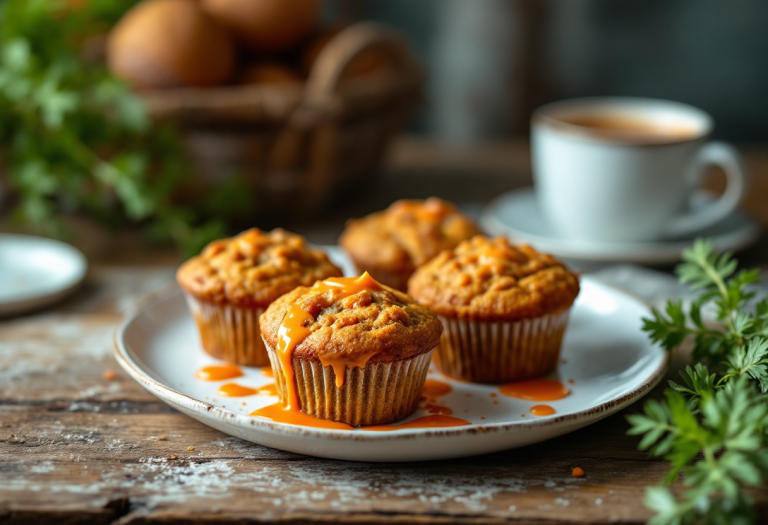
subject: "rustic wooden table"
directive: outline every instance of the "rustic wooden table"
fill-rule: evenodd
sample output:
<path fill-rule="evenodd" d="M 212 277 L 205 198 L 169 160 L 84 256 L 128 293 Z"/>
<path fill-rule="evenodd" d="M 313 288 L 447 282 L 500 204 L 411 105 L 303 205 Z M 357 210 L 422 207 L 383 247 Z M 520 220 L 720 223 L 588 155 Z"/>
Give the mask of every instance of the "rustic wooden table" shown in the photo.
<path fill-rule="evenodd" d="M 179 258 L 170 251 L 149 249 L 128 233 L 112 240 L 85 225 L 80 243 L 93 262 L 85 287 L 50 311 L 0 321 L 0 523 L 246 523 L 272 521 L 291 524 L 329 522 L 356 523 L 384 522 L 407 523 L 641 523 L 650 516 L 642 503 L 644 487 L 658 483 L 666 470 L 665 463 L 636 450 L 637 439 L 626 435 L 625 413 L 616 415 L 580 431 L 531 447 L 461 460 L 404 464 L 373 464 L 323 460 L 270 449 L 232 438 L 178 413 L 143 390 L 120 370 L 112 356 L 114 330 L 126 308 L 140 296 L 170 281 Z M 433 144 L 405 141 L 398 145 L 376 195 L 347 211 L 350 215 L 378 207 L 397 195 L 424 196 L 439 188 L 442 195 L 463 202 L 482 202 L 506 189 L 528 182 L 526 151 L 518 145 L 493 145 L 467 150 L 445 149 Z M 763 152 L 748 157 L 759 180 L 745 206 L 768 225 L 768 163 Z M 317 242 L 332 242 L 343 223 L 331 214 L 325 222 L 294 227 Z M 742 254 L 746 264 L 768 266 L 765 241 Z M 768 494 L 757 494 L 761 516 L 768 516 Z M 572 466 L 585 469 L 585 478 L 571 477 Z M 474 177 L 468 190 L 467 176 Z"/>

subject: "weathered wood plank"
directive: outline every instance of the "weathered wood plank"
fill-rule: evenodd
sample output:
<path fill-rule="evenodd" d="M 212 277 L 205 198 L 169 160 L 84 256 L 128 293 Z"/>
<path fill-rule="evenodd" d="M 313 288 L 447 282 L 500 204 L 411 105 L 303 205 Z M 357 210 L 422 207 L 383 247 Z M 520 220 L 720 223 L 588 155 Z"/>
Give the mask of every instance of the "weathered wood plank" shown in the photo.
<path fill-rule="evenodd" d="M 637 502 L 638 487 L 660 479 L 664 465 L 647 459 L 631 447 L 614 445 L 627 439 L 622 436 L 624 423 L 618 417 L 550 442 L 523 449 L 461 460 L 410 464 L 373 464 L 320 460 L 265 448 L 225 436 L 178 413 L 144 413 L 60 412 L 37 407 L 19 411 L 2 410 L 3 436 L 0 440 L 0 492 L 10 500 L 4 502 L 5 511 L 60 510 L 80 506 L 92 510 L 102 508 L 112 501 L 128 498 L 133 513 L 145 515 L 160 511 L 190 518 L 202 512 L 213 512 L 237 519 L 257 513 L 286 519 L 298 513 L 324 515 L 368 514 L 446 516 L 489 518 L 526 517 L 540 519 L 565 519 L 570 515 L 588 515 L 595 520 L 642 521 L 647 515 Z M 571 478 L 570 469 L 577 465 L 588 471 L 586 479 Z"/>
<path fill-rule="evenodd" d="M 15 523 L 201 523 L 253 523 L 273 520 L 283 523 L 503 523 L 641 523 L 650 515 L 642 504 L 643 488 L 660 480 L 667 466 L 636 450 L 636 439 L 625 435 L 627 425 L 621 414 L 570 435 L 523 449 L 459 460 L 408 464 L 373 464 L 323 460 L 257 446 L 225 435 L 176 412 L 140 388 L 120 371 L 112 356 L 112 335 L 127 299 L 135 290 L 145 291 L 147 275 L 155 275 L 154 284 L 163 284 L 173 272 L 148 273 L 135 280 L 128 271 L 121 281 L 108 271 L 96 273 L 104 289 L 62 306 L 61 311 L 0 322 L 0 521 Z M 576 465 L 588 472 L 584 479 L 572 478 L 570 471 Z M 104 377 L 105 369 L 118 372 L 113 381 Z M 764 508 L 768 498 L 760 496 Z"/>

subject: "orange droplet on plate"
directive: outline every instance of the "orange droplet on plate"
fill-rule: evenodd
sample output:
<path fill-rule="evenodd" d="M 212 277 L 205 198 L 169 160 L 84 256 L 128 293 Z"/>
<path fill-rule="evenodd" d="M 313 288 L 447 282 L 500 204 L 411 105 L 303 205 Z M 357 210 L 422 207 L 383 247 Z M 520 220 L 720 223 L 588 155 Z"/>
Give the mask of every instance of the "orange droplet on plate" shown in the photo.
<path fill-rule="evenodd" d="M 530 408 L 530 413 L 536 416 L 546 416 L 555 414 L 557 412 L 551 406 L 547 405 L 537 405 Z"/>
<path fill-rule="evenodd" d="M 211 381 L 216 381 L 230 379 L 243 376 L 242 370 L 237 365 L 226 364 L 228 365 L 215 365 L 203 367 L 196 372 L 195 377 L 202 380 Z"/>
<path fill-rule="evenodd" d="M 258 390 L 254 388 L 241 385 L 234 383 L 226 383 L 219 388 L 217 392 L 219 396 L 220 395 L 224 397 L 242 397 L 249 396 L 257 394 Z"/>
<path fill-rule="evenodd" d="M 500 392 L 504 395 L 521 399 L 533 401 L 549 401 L 561 399 L 569 395 L 571 391 L 559 381 L 553 379 L 543 378 L 536 379 L 509 383 L 500 386 Z"/>
<path fill-rule="evenodd" d="M 450 384 L 441 381 L 430 379 L 426 379 L 422 392 L 423 395 L 429 398 L 433 398 L 437 397 L 444 396 L 451 392 L 452 388 Z"/>

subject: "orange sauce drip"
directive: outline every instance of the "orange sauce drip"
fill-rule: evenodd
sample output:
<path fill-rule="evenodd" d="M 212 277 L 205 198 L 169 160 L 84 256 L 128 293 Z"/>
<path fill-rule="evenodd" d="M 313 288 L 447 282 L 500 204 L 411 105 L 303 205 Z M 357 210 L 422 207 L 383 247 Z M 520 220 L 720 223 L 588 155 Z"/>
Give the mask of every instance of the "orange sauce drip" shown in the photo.
<path fill-rule="evenodd" d="M 371 355 L 365 355 L 361 356 L 357 359 L 352 359 L 348 357 L 341 357 L 331 354 L 327 354 L 319 357 L 319 359 L 323 367 L 331 366 L 334 370 L 336 386 L 340 388 L 344 385 L 347 366 L 350 367 L 364 368 L 371 357 Z"/>
<path fill-rule="evenodd" d="M 423 408 L 431 415 L 449 415 L 453 414 L 453 410 L 449 407 L 435 404 L 431 403 L 427 403 Z"/>
<path fill-rule="evenodd" d="M 242 397 L 254 395 L 258 393 L 257 389 L 240 385 L 235 383 L 226 383 L 219 388 L 217 393 L 224 397 Z"/>
<path fill-rule="evenodd" d="M 549 401 L 561 399 L 569 395 L 570 391 L 567 387 L 560 382 L 556 380 L 544 378 L 529 380 L 505 384 L 500 387 L 500 392 L 507 396 L 534 401 Z"/>
<path fill-rule="evenodd" d="M 257 394 L 265 396 L 278 396 L 278 392 L 276 384 L 268 384 L 258 388 Z"/>
<path fill-rule="evenodd" d="M 422 392 L 423 396 L 430 398 L 434 398 L 446 395 L 452 391 L 452 388 L 450 384 L 440 381 L 427 378 L 425 382 Z"/>
<path fill-rule="evenodd" d="M 211 381 L 216 381 L 230 379 L 243 376 L 242 370 L 237 365 L 226 364 L 228 365 L 217 365 L 207 366 L 200 369 L 195 373 L 195 377 L 202 380 Z"/>
<path fill-rule="evenodd" d="M 480 266 L 490 266 L 504 260 L 509 258 L 513 255 L 510 249 L 504 247 L 500 247 L 492 244 L 484 247 L 483 251 L 478 254 L 478 259 L 477 261 Z"/>
<path fill-rule="evenodd" d="M 361 427 L 361 430 L 372 431 L 392 431 L 401 429 L 424 428 L 431 428 L 450 427 L 471 425 L 471 423 L 462 419 L 445 415 L 430 415 L 417 418 L 409 422 L 395 425 L 381 425 Z"/>
<path fill-rule="evenodd" d="M 318 428 L 342 430 L 353 430 L 353 427 L 347 424 L 318 418 L 301 412 L 298 410 L 286 410 L 282 404 L 276 403 L 254 411 L 249 415 L 263 418 L 277 422 L 303 426 Z"/>
<path fill-rule="evenodd" d="M 555 414 L 557 412 L 551 406 L 547 405 L 534 405 L 530 410 L 530 414 L 537 416 L 546 416 Z"/>
<path fill-rule="evenodd" d="M 300 421 L 311 422 L 315 420 L 324 421 L 311 416 L 301 415 L 312 419 L 306 419 L 295 414 L 300 414 L 300 405 L 292 362 L 293 353 L 295 349 L 312 332 L 303 325 L 314 320 L 311 314 L 303 310 L 299 304 L 295 304 L 287 312 L 278 330 L 278 341 L 276 350 L 281 363 L 287 386 L 287 393 L 284 405 L 285 411 L 297 416 L 284 416 L 293 421 Z M 339 278 L 331 278 L 318 282 L 312 287 L 313 291 L 323 293 L 332 293 L 335 301 L 361 292 L 365 290 L 381 290 L 381 285 L 366 272 L 359 277 Z M 343 386 L 345 372 L 341 373 L 334 368 L 337 380 L 337 386 Z M 277 421 L 290 422 L 270 417 L 260 414 L 264 409 L 253 414 Z M 325 426 L 324 428 L 342 428 Z M 344 428 L 352 428 L 345 424 Z M 317 426 L 315 423 L 308 426 Z M 292 424 L 303 424 L 296 422 Z"/>
<path fill-rule="evenodd" d="M 260 369 L 260 373 L 264 376 L 271 378 L 273 378 L 274 374 L 271 368 L 272 367 L 263 367 Z"/>

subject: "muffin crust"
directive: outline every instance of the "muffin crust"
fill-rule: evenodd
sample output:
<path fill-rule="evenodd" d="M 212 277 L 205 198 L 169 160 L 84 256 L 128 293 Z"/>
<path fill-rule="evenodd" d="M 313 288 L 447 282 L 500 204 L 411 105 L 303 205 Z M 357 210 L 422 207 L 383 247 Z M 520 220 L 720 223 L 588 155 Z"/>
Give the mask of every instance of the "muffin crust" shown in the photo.
<path fill-rule="evenodd" d="M 360 219 L 349 221 L 339 243 L 348 253 L 361 270 L 369 270 L 376 279 L 378 274 L 404 274 L 403 282 L 419 266 L 438 254 L 441 250 L 453 248 L 460 242 L 480 233 L 474 221 L 460 212 L 451 204 L 438 198 L 433 197 L 424 201 L 412 200 L 401 200 L 394 203 L 386 210 L 372 214 Z"/>
<path fill-rule="evenodd" d="M 311 333 L 293 348 L 293 358 L 317 362 L 330 359 L 360 366 L 373 363 L 390 363 L 413 358 L 428 352 L 437 346 L 442 332 L 442 325 L 433 312 L 403 293 L 377 283 L 379 289 L 366 289 L 343 298 L 333 290 L 325 291 L 318 287 L 299 287 L 273 302 L 260 319 L 261 332 L 266 343 L 273 348 L 277 348 L 279 328 L 289 310 L 295 303 L 312 317 L 304 325 Z"/>
<path fill-rule="evenodd" d="M 177 280 L 186 291 L 201 300 L 219 304 L 227 304 L 244 308 L 265 307 L 280 296 L 299 286 L 311 284 L 318 280 L 342 275 L 341 270 L 331 263 L 324 252 L 308 248 L 304 237 L 278 229 L 268 232 L 253 228 L 235 237 L 211 242 L 200 254 L 184 263 L 177 272 Z"/>
<path fill-rule="evenodd" d="M 484 321 L 511 321 L 534 318 L 559 312 L 571 306 L 579 292 L 578 276 L 567 269 L 562 262 L 549 255 L 540 253 L 528 245 L 514 245 L 504 238 L 490 239 L 484 236 L 477 236 L 461 243 L 455 249 L 444 251 L 416 271 L 409 281 L 409 292 L 415 299 L 443 316 Z"/>

